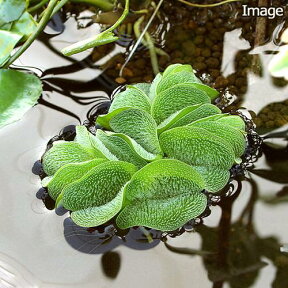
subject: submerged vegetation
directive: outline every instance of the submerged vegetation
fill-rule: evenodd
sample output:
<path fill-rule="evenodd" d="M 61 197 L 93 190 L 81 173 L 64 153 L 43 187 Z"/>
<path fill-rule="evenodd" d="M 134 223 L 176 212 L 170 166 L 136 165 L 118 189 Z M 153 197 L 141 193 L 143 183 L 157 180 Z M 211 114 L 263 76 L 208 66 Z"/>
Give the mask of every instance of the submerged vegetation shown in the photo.
<path fill-rule="evenodd" d="M 239 164 L 246 145 L 245 136 L 245 123 L 240 117 L 221 113 L 220 109 L 210 102 L 218 95 L 217 91 L 201 83 L 194 74 L 191 65 L 174 64 L 168 67 L 162 74 L 158 74 L 152 84 L 143 83 L 127 86 L 127 90 L 117 93 L 107 114 L 98 116 L 96 123 L 99 127 L 94 135 L 88 132 L 85 126 L 76 126 L 76 139 L 72 142 L 58 141 L 53 143 L 53 147 L 47 151 L 43 157 L 44 172 L 48 175 L 42 182 L 57 205 L 63 204 L 66 209 L 72 211 L 71 217 L 76 224 L 86 227 L 91 227 L 103 224 L 119 213 L 116 219 L 117 225 L 123 229 L 135 226 L 144 226 L 165 231 L 175 230 L 193 218 L 200 216 L 207 208 L 207 196 L 203 194 L 203 190 L 215 193 L 219 191 L 228 183 L 230 176 L 229 170 L 235 162 Z"/>

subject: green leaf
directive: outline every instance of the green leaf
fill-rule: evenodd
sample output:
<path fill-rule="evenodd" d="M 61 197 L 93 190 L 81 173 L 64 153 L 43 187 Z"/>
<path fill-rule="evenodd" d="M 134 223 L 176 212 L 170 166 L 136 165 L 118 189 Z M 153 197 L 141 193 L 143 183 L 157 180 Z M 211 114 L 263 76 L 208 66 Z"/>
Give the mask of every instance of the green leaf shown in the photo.
<path fill-rule="evenodd" d="M 35 105 L 42 92 L 42 88 L 41 81 L 37 77 L 33 75 L 20 72 L 15 70 L 11 70 L 1 69 L 0 72 L 0 127 L 2 127 L 18 120 L 34 105 Z"/>
<path fill-rule="evenodd" d="M 0 25 L 0 30 L 3 30 L 10 31 L 10 30 L 12 26 L 13 22 L 9 22 L 11 23 L 6 23 L 1 26 Z"/>
<path fill-rule="evenodd" d="M 161 73 L 158 73 L 152 82 L 149 92 L 149 97 L 153 102 L 154 97 L 155 99 L 156 94 L 156 90 L 159 83 L 162 79 L 163 78 Z"/>
<path fill-rule="evenodd" d="M 137 108 L 149 113 L 151 109 L 150 100 L 146 94 L 140 89 L 136 87 L 128 85 L 125 91 L 116 94 L 115 98 L 114 98 L 109 110 L 109 113 L 116 110 L 120 108 L 128 107 Z"/>
<path fill-rule="evenodd" d="M 221 138 L 201 128 L 191 127 L 186 126 L 184 127 L 179 127 L 163 132 L 160 136 L 160 143 L 164 153 L 170 158 L 175 158 L 191 165 L 208 167 L 211 166 L 226 169 L 230 169 L 234 162 L 234 153 L 233 149 L 229 143 Z"/>
<path fill-rule="evenodd" d="M 110 134 L 109 135 L 118 137 L 124 140 L 137 155 L 142 159 L 147 162 L 148 161 L 152 161 L 163 158 L 162 157 L 162 154 L 158 154 L 158 155 L 151 153 L 146 150 L 132 138 L 122 133 L 116 133 L 107 131 L 106 133 Z"/>
<path fill-rule="evenodd" d="M 189 83 L 183 84 L 177 84 L 172 87 L 167 89 L 161 93 L 156 95 L 153 102 L 151 112 L 153 117 L 158 125 L 174 113 L 180 110 L 189 106 L 197 104 L 210 103 L 210 99 L 208 95 L 204 92 L 194 87 Z"/>
<path fill-rule="evenodd" d="M 130 109 L 130 107 L 125 107 L 121 108 L 118 108 L 118 109 L 111 112 L 107 114 L 101 115 L 98 116 L 96 120 L 96 124 L 97 124 L 108 130 L 112 130 L 112 129 L 110 125 L 110 121 L 113 117 L 117 116 L 120 112 Z"/>
<path fill-rule="evenodd" d="M 96 157 L 101 158 L 112 160 L 117 160 L 117 158 L 111 154 L 109 150 L 91 133 L 89 132 L 85 126 L 76 126 L 76 136 L 74 141 L 78 143 L 84 148 Z"/>
<path fill-rule="evenodd" d="M 63 205 L 67 210 L 75 211 L 84 209 L 95 206 L 99 207 L 108 203 L 114 199 L 126 183 L 130 180 L 132 176 L 138 169 L 132 164 L 121 161 L 108 161 L 93 168 L 81 178 L 65 187 L 62 192 L 63 196 Z"/>
<path fill-rule="evenodd" d="M 158 94 L 176 85 L 182 84 L 186 84 L 201 83 L 201 81 L 197 78 L 193 72 L 183 71 L 180 70 L 179 72 L 170 74 L 169 73 L 167 77 L 163 77 L 159 82 L 156 88 L 156 93 Z"/>
<path fill-rule="evenodd" d="M 61 51 L 65 56 L 69 56 L 83 51 L 88 49 L 114 42 L 118 40 L 119 39 L 113 32 L 109 32 L 105 31 L 97 35 L 84 40 L 71 45 L 65 48 Z"/>
<path fill-rule="evenodd" d="M 115 135 L 106 133 L 101 130 L 97 130 L 96 135 L 96 136 L 105 146 L 112 154 L 116 156 L 118 160 L 125 161 L 134 164 L 136 167 L 141 168 L 147 164 L 147 161 L 146 161 L 137 153 L 136 152 L 132 145 L 120 137 Z"/>
<path fill-rule="evenodd" d="M 58 169 L 53 177 L 47 177 L 42 180 L 42 186 L 48 188 L 48 192 L 52 199 L 56 200 L 62 191 L 63 188 L 69 184 L 72 183 L 86 174 L 90 170 L 96 166 L 103 163 L 108 160 L 102 159 L 95 159 L 93 160 L 77 163 L 73 163 L 67 164 Z"/>
<path fill-rule="evenodd" d="M 155 122 L 151 115 L 144 111 L 138 109 L 130 108 L 126 109 L 124 108 L 120 108 L 113 111 L 107 115 L 98 117 L 96 123 L 101 125 L 105 127 L 109 127 L 116 132 L 125 134 L 134 140 L 148 152 L 157 155 L 161 155 L 161 149 L 158 141 L 157 132 L 157 127 Z"/>
<path fill-rule="evenodd" d="M 221 138 L 229 143 L 232 147 L 235 154 L 235 159 L 238 161 L 235 161 L 239 163 L 239 159 L 242 154 L 244 153 L 246 146 L 246 142 L 243 133 L 231 126 L 226 124 L 222 124 L 221 122 L 209 121 L 206 122 L 196 123 L 189 125 L 191 127 L 197 127 L 202 128 L 211 133 Z M 241 158 L 240 161 L 241 163 Z"/>
<path fill-rule="evenodd" d="M 218 114 L 214 115 L 199 119 L 194 122 L 196 123 L 211 121 L 216 121 L 216 122 L 228 125 L 243 132 L 245 132 L 245 127 L 246 127 L 245 123 L 241 117 L 236 115 L 222 114 Z M 195 123 L 191 123 L 192 126 Z M 187 125 L 190 126 L 190 125 L 191 124 Z"/>
<path fill-rule="evenodd" d="M 116 220 L 117 224 L 122 230 L 134 226 L 144 226 L 165 231 L 175 230 L 183 225 L 189 220 L 199 216 L 206 209 L 207 203 L 207 197 L 200 191 L 203 190 L 204 184 L 202 177 L 192 168 L 186 164 L 176 160 L 163 159 L 149 164 L 134 174 L 131 180 L 126 186 L 124 192 L 124 204 L 125 208 L 121 211 Z"/>
<path fill-rule="evenodd" d="M 9 58 L 10 54 L 13 50 L 17 43 L 19 42 L 22 37 L 22 35 L 17 33 L 3 30 L 0 30 L 0 67 L 5 64 L 6 60 Z"/>
<path fill-rule="evenodd" d="M 280 47 L 280 52 L 279 50 L 278 54 L 274 55 L 269 65 L 269 70 L 274 77 L 284 77 L 286 80 L 288 77 L 288 45 L 283 45 L 285 46 Z"/>
<path fill-rule="evenodd" d="M 176 84 L 189 83 L 193 84 L 194 87 L 202 91 L 207 93 L 207 94 L 211 99 L 212 100 L 218 97 L 219 93 L 218 91 L 206 85 L 202 84 L 200 80 L 196 77 L 191 66 L 191 65 L 174 64 L 169 66 L 168 66 L 164 72 L 163 73 L 163 80 L 159 84 L 157 88 L 158 93 Z M 176 75 L 175 76 L 176 73 L 181 73 Z M 166 83 L 169 82 L 169 84 Z"/>
<path fill-rule="evenodd" d="M 0 26 L 7 23 L 12 22 L 16 20 L 21 16 L 24 11 L 26 7 L 26 1 L 24 0 L 0 0 Z"/>
<path fill-rule="evenodd" d="M 15 22 L 13 24 L 11 28 L 11 32 L 13 32 L 23 35 L 21 41 L 25 41 L 37 28 L 37 23 L 32 16 L 32 15 L 27 12 L 24 12 L 20 18 Z"/>
<path fill-rule="evenodd" d="M 198 89 L 204 92 L 209 96 L 211 100 L 213 100 L 219 96 L 219 92 L 216 90 L 204 84 L 200 83 L 191 83 L 192 85 L 193 86 Z"/>
<path fill-rule="evenodd" d="M 217 106 L 210 104 L 196 104 L 198 105 L 189 106 L 173 114 L 164 121 L 159 125 L 158 126 L 158 134 L 160 134 L 165 130 L 177 127 L 185 126 L 196 120 L 200 119 L 209 115 L 214 115 L 220 113 L 221 111 Z"/>
<path fill-rule="evenodd" d="M 79 210 L 71 213 L 71 218 L 73 222 L 82 227 L 92 227 L 101 225 L 105 223 L 111 219 L 121 210 L 123 199 L 123 194 L 124 188 L 122 188 L 112 200 L 101 206 L 95 207 L 89 207 L 85 209 Z"/>
<path fill-rule="evenodd" d="M 201 166 L 192 166 L 195 170 L 199 172 L 199 173 L 203 178 L 205 182 L 205 189 L 213 193 L 217 192 L 224 188 L 227 184 L 230 178 L 230 174 L 229 170 L 218 167 L 213 166 L 209 167 Z"/>
<path fill-rule="evenodd" d="M 86 149 L 78 143 L 74 142 L 56 141 L 50 149 L 44 154 L 42 163 L 44 171 L 48 176 L 55 174 L 58 169 L 67 164 L 73 163 L 77 163 L 86 161 L 91 160 L 97 157 L 97 153 L 93 153 L 93 152 Z"/>
<path fill-rule="evenodd" d="M 228 115 L 227 117 L 223 117 L 217 120 L 217 122 L 224 124 L 226 124 L 237 129 L 242 130 L 240 131 L 245 131 L 246 126 L 245 123 L 241 117 L 236 115 Z"/>
<path fill-rule="evenodd" d="M 141 90 L 148 98 L 150 101 L 149 94 L 151 86 L 151 83 L 136 83 L 138 84 L 133 84 L 132 86 L 137 88 Z"/>
<path fill-rule="evenodd" d="M 193 69 L 191 65 L 176 64 L 172 64 L 167 67 L 163 73 L 163 77 L 166 77 L 174 74 L 180 72 L 184 71 L 189 72 L 193 74 L 194 74 Z"/>

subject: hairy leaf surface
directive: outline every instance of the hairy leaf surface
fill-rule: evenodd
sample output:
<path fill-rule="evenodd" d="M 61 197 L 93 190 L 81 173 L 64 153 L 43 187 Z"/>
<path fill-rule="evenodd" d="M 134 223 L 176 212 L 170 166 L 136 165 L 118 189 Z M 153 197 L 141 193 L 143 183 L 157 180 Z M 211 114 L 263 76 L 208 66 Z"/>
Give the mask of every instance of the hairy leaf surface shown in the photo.
<path fill-rule="evenodd" d="M 101 206 L 88 207 L 88 208 L 72 212 L 71 215 L 72 220 L 78 225 L 82 227 L 92 227 L 101 225 L 108 221 L 112 218 L 121 210 L 123 199 L 123 192 L 124 188 L 122 188 L 112 200 Z"/>
<path fill-rule="evenodd" d="M 149 113 L 151 109 L 150 100 L 146 94 L 140 89 L 134 86 L 132 86 L 128 85 L 125 91 L 116 94 L 115 98 L 114 98 L 109 110 L 109 113 L 117 109 L 127 107 L 137 108 Z"/>
<path fill-rule="evenodd" d="M 96 159 L 92 160 L 78 163 L 73 163 L 67 164 L 63 166 L 57 170 L 53 177 L 46 177 L 42 181 L 42 186 L 48 188 L 48 192 L 52 199 L 56 200 L 62 191 L 63 188 L 73 182 L 79 179 L 83 176 L 90 170 L 96 166 L 103 163 L 108 160 L 102 159 Z M 47 180 L 46 178 L 51 178 Z"/>
<path fill-rule="evenodd" d="M 186 126 L 184 127 L 179 127 L 163 132 L 160 136 L 160 143 L 164 153 L 169 157 L 180 160 L 191 165 L 208 167 L 211 166 L 220 167 L 224 169 L 230 169 L 234 162 L 234 153 L 233 149 L 229 143 L 221 138 L 201 128 L 191 127 Z"/>
<path fill-rule="evenodd" d="M 117 218 L 117 225 L 121 228 L 126 228 L 141 225 L 156 229 L 165 230 L 172 230 L 184 224 L 189 220 L 200 215 L 205 209 L 207 205 L 207 199 L 205 195 L 200 192 L 204 187 L 204 181 L 200 174 L 195 171 L 192 167 L 182 162 L 175 160 L 163 159 L 151 163 L 135 173 L 131 180 L 126 186 L 124 192 L 124 204 L 125 208 L 122 210 Z"/>
<path fill-rule="evenodd" d="M 77 163 L 86 161 L 94 159 L 98 155 L 84 148 L 81 144 L 74 142 L 56 141 L 50 149 L 44 154 L 42 162 L 44 171 L 48 176 L 55 174 L 58 169 L 67 164 L 72 163 Z"/>
<path fill-rule="evenodd" d="M 182 109 L 193 105 L 206 103 L 210 103 L 210 99 L 208 95 L 204 92 L 200 90 L 195 88 L 191 84 L 188 83 L 184 84 L 178 84 L 173 86 L 158 94 L 154 99 L 151 112 L 153 117 L 158 125 L 174 113 Z"/>
<path fill-rule="evenodd" d="M 126 183 L 130 180 L 132 176 L 138 169 L 132 164 L 121 161 L 108 161 L 93 168 L 81 178 L 65 187 L 62 192 L 63 196 L 62 201 L 63 201 L 63 205 L 66 209 L 74 211 L 96 206 L 98 207 L 104 205 L 113 200 Z"/>
<path fill-rule="evenodd" d="M 147 164 L 147 161 L 146 161 L 137 153 L 132 145 L 124 139 L 116 135 L 106 133 L 101 130 L 97 130 L 96 135 L 96 136 L 106 147 L 112 154 L 116 156 L 118 160 L 125 161 L 133 164 L 139 168 L 141 168 Z"/>

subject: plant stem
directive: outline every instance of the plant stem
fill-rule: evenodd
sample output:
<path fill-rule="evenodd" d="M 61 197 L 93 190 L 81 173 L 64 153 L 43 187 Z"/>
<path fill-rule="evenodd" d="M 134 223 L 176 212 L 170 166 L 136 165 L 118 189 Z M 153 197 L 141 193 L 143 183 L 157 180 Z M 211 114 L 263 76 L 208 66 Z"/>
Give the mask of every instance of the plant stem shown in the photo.
<path fill-rule="evenodd" d="M 28 49 L 33 42 L 39 35 L 45 27 L 49 20 L 54 8 L 56 5 L 58 1 L 59 0 L 51 0 L 48 5 L 48 6 L 45 11 L 45 13 L 40 21 L 36 30 L 31 34 L 27 40 L 17 51 L 9 60 L 5 65 L 4 68 L 7 68 L 17 59 Z"/>
<path fill-rule="evenodd" d="M 61 0 L 55 7 L 53 10 L 53 11 L 51 15 L 51 19 L 66 3 L 70 0 Z"/>
<path fill-rule="evenodd" d="M 193 7 L 197 7 L 201 8 L 206 7 L 214 7 L 222 5 L 227 3 L 236 2 L 243 1 L 241 0 L 227 0 L 216 3 L 210 4 L 199 4 L 191 3 L 185 0 L 177 0 L 180 2 Z"/>
<path fill-rule="evenodd" d="M 157 6 L 154 11 L 148 22 L 145 27 L 138 39 L 133 48 L 129 54 L 125 62 L 122 66 L 120 70 L 119 75 L 122 76 L 123 72 L 124 69 L 132 57 L 140 43 L 141 43 L 142 39 L 147 31 L 151 24 L 158 12 L 164 0 L 160 0 L 157 5 Z"/>
<path fill-rule="evenodd" d="M 115 1 L 101 0 L 71 0 L 71 2 L 80 3 L 85 3 L 90 5 L 95 6 L 99 8 L 104 11 L 109 11 L 113 9 Z"/>
<path fill-rule="evenodd" d="M 126 0 L 125 3 L 125 7 L 123 12 L 119 19 L 113 24 L 115 25 L 113 25 L 104 32 L 111 32 L 119 26 L 125 19 L 129 12 L 129 0 Z"/>
<path fill-rule="evenodd" d="M 129 0 L 125 0 L 125 6 L 124 10 L 122 14 L 119 18 L 111 27 L 95 36 L 89 38 L 75 43 L 69 46 L 64 48 L 61 52 L 66 56 L 69 56 L 87 50 L 87 49 L 102 45 L 113 42 L 120 39 L 113 34 L 113 30 L 117 28 L 125 19 L 129 12 Z"/>
<path fill-rule="evenodd" d="M 31 13 L 38 10 L 40 8 L 44 6 L 49 0 L 43 0 L 41 1 L 34 6 L 31 7 L 26 10 L 30 13 Z"/>
<path fill-rule="evenodd" d="M 153 40 L 148 32 L 147 33 L 146 31 L 145 36 L 147 42 L 147 46 L 149 50 L 150 57 L 153 71 L 154 75 L 157 75 L 159 72 L 159 68 L 157 56 L 154 43 L 153 44 Z"/>

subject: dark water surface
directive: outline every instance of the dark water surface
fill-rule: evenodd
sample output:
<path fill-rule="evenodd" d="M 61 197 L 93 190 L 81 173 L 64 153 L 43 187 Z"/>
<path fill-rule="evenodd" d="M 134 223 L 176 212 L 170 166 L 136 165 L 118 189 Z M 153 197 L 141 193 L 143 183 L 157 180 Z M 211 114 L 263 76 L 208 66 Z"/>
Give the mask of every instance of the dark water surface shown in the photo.
<path fill-rule="evenodd" d="M 282 21 L 273 24 L 268 38 L 263 45 L 253 49 L 249 40 L 249 31 L 244 33 L 237 25 L 229 30 L 217 15 L 209 17 L 201 12 L 203 23 L 189 24 L 199 34 L 193 36 L 196 43 L 192 43 L 187 37 L 189 27 L 178 25 L 165 29 L 166 44 L 165 49 L 172 57 L 171 62 L 195 63 L 198 74 L 222 91 L 225 104 L 234 109 L 243 107 L 242 112 L 249 116 L 248 110 L 259 123 L 258 132 L 264 135 L 263 145 L 257 155 L 258 161 L 250 165 L 244 178 L 239 177 L 226 187 L 228 197 L 216 197 L 209 216 L 203 219 L 203 224 L 185 226 L 186 231 L 177 237 L 139 228 L 116 233 L 111 226 L 101 229 L 84 229 L 73 224 L 66 214 L 47 209 L 39 198 L 43 197 L 39 177 L 31 172 L 38 172 L 35 163 L 45 151 L 47 142 L 62 131 L 70 131 L 72 126 L 92 120 L 99 109 L 104 109 L 110 104 L 110 95 L 118 85 L 114 80 L 120 75 L 116 63 L 123 63 L 123 44 L 106 48 L 93 53 L 85 52 L 70 58 L 63 57 L 58 51 L 69 43 L 92 36 L 99 27 L 94 24 L 78 31 L 74 17 L 62 22 L 59 17 L 21 58 L 15 65 L 33 71 L 43 79 L 44 92 L 38 104 L 29 111 L 22 120 L 0 130 L 1 173 L 0 232 L 0 287 L 34 288 L 151 287 L 182 287 L 283 288 L 288 288 L 288 254 L 280 253 L 280 247 L 288 241 L 287 203 L 288 199 L 288 124 L 278 122 L 278 116 L 288 117 L 288 85 L 280 84 L 270 77 L 266 68 L 272 56 L 270 52 L 277 49 L 277 34 L 286 24 Z M 221 53 L 214 56 L 207 50 L 203 59 L 194 60 L 188 57 L 190 52 L 204 47 L 200 35 L 207 22 L 214 21 L 223 33 L 216 39 Z M 133 59 L 124 76 L 126 83 L 137 81 L 142 58 L 147 60 L 147 52 L 143 46 Z M 255 53 L 263 62 L 261 74 L 253 73 L 245 68 Z M 182 31 L 181 45 L 176 46 L 170 37 L 176 37 Z M 151 69 L 148 64 L 141 78 L 149 80 Z M 165 59 L 160 57 L 159 62 L 161 70 L 165 68 Z M 206 57 L 219 59 L 218 67 L 214 60 L 207 61 Z M 214 64 L 207 67 L 201 66 L 201 62 Z M 91 15 L 86 11 L 81 16 Z M 239 77 L 243 83 L 239 87 Z"/>

